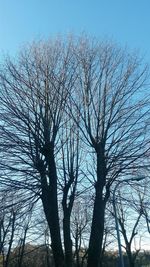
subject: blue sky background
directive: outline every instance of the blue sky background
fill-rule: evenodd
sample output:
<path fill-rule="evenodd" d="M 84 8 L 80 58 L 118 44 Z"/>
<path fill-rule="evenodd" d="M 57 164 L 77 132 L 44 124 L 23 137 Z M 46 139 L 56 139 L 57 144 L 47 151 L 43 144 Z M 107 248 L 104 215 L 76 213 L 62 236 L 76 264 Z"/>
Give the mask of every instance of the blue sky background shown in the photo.
<path fill-rule="evenodd" d="M 145 55 L 145 59 L 150 63 L 150 0 L 0 0 L 0 54 L 8 52 L 10 54 L 15 54 L 24 43 L 32 41 L 33 39 L 49 37 L 50 36 L 54 36 L 58 34 L 66 34 L 70 33 L 79 34 L 83 32 L 99 38 L 105 38 L 112 39 L 122 45 L 127 45 L 131 48 L 137 48 Z"/>

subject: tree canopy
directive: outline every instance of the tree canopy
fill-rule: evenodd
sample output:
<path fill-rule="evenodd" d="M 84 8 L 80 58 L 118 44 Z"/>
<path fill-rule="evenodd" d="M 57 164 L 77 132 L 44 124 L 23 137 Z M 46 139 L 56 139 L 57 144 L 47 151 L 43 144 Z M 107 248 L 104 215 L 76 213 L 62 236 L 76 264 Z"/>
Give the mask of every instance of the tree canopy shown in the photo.
<path fill-rule="evenodd" d="M 89 241 L 87 267 L 100 267 L 100 257 L 102 249 L 105 219 L 105 212 L 108 201 L 111 197 L 111 191 L 115 183 L 126 176 L 138 175 L 143 172 L 148 159 L 149 145 L 150 141 L 149 134 L 149 102 L 150 98 L 148 90 L 148 68 L 137 55 L 129 53 L 115 44 L 92 40 L 87 37 L 60 39 L 36 42 L 21 51 L 16 59 L 6 58 L 1 66 L 0 75 L 0 180 L 3 187 L 11 186 L 12 190 L 24 190 L 26 197 L 30 191 L 31 197 L 41 200 L 51 236 L 51 244 L 56 267 L 71 267 L 73 263 L 72 247 L 71 216 L 76 199 L 80 196 L 86 194 L 91 202 L 92 213 L 91 226 Z M 61 232 L 61 218 L 63 218 L 63 242 Z M 62 214 L 58 208 L 62 205 Z"/>

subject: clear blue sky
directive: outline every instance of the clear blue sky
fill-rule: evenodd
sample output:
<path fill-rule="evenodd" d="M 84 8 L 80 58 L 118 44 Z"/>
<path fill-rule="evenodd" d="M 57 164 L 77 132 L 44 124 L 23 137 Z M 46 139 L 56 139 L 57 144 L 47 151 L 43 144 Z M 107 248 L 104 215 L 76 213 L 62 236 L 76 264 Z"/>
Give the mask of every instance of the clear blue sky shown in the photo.
<path fill-rule="evenodd" d="M 145 55 L 146 60 L 150 62 L 150 0 L 0 0 L 0 52 L 8 52 L 12 54 L 16 53 L 21 45 L 34 39 L 51 36 L 54 36 L 58 34 L 66 34 L 71 32 L 77 34 L 83 32 L 99 38 L 110 38 L 123 45 L 127 45 L 131 48 L 135 48 L 140 49 L 141 53 Z"/>

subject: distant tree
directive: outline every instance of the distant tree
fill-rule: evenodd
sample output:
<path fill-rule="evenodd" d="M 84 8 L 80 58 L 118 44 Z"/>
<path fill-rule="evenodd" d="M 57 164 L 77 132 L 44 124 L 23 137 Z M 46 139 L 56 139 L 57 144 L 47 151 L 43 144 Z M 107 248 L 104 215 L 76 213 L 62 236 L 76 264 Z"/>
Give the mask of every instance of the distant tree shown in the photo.
<path fill-rule="evenodd" d="M 3 192 L 3 194 L 1 191 L 1 195 L 0 200 L 1 200 L 0 209 L 0 254 L 2 258 L 3 259 L 2 264 L 3 267 L 7 267 L 9 266 L 9 262 L 11 251 L 14 241 L 14 236 L 16 231 L 17 225 L 18 214 L 20 213 L 20 205 L 15 207 L 13 205 L 9 206 L 8 203 L 8 199 L 10 199 L 11 197 L 12 202 L 14 197 L 10 192 L 8 193 L 7 191 L 7 194 Z"/>
<path fill-rule="evenodd" d="M 34 267 L 38 266 L 41 267 L 48 267 L 47 262 L 47 247 L 43 246 L 45 245 L 38 246 L 31 244 L 27 244 L 25 245 L 24 254 L 24 259 L 23 257 L 22 267 L 29 267 L 27 266 Z M 19 248 L 17 247 L 12 251 L 11 255 L 11 259 L 9 267 L 18 267 L 17 259 L 18 251 Z M 51 251 L 50 250 L 49 257 L 50 266 L 54 266 L 52 259 Z"/>
<path fill-rule="evenodd" d="M 68 266 L 72 267 L 73 265 L 72 239 L 71 236 L 71 215 L 76 195 L 77 187 L 77 183 L 80 183 L 79 178 L 80 176 L 81 152 L 79 136 L 79 132 L 77 126 L 73 124 L 75 123 L 69 121 L 69 126 L 67 122 L 66 123 L 66 129 L 63 129 L 64 133 L 62 133 L 62 138 L 61 142 L 62 142 L 61 154 L 63 163 L 62 164 L 60 171 L 62 179 L 63 181 L 59 182 L 62 189 L 62 198 L 63 220 L 63 230 L 64 242 L 65 256 L 65 260 L 66 266 Z M 63 144 L 64 141 L 64 146 Z"/>
<path fill-rule="evenodd" d="M 73 239 L 74 255 L 74 256 L 76 267 L 83 267 L 87 260 L 88 250 L 88 241 L 91 224 L 91 216 L 92 202 L 89 197 L 89 194 L 85 194 L 83 195 L 78 197 L 75 201 L 71 219 L 72 223 L 72 231 L 71 231 Z"/>
<path fill-rule="evenodd" d="M 25 250 L 27 236 L 30 228 L 30 225 L 33 214 L 34 204 L 31 204 L 25 212 L 25 214 L 22 213 L 24 212 L 21 212 L 20 217 L 22 217 L 18 223 L 19 228 L 19 232 L 20 236 L 18 242 L 18 255 L 16 255 L 17 261 L 17 265 L 18 267 L 22 267 L 23 263 L 24 254 Z"/>
<path fill-rule="evenodd" d="M 120 193 L 117 199 L 118 207 L 118 220 L 120 227 L 120 231 L 123 237 L 124 243 L 125 245 L 122 244 L 126 252 L 128 260 L 129 266 L 132 267 L 136 266 L 136 260 L 139 253 L 141 249 L 141 238 L 138 234 L 138 231 L 140 227 L 140 222 L 143 215 L 143 211 L 140 207 L 140 201 L 136 201 L 135 205 L 139 212 L 136 212 L 133 206 L 134 206 L 133 203 L 135 203 L 135 199 L 134 195 L 135 193 L 134 191 L 133 196 L 131 192 L 132 197 L 132 201 L 131 198 L 123 201 Z M 139 244 L 138 248 L 134 248 L 134 252 L 133 250 L 133 246 L 135 243 L 135 237 L 138 235 L 139 238 Z M 136 192 L 136 196 L 140 193 Z"/>

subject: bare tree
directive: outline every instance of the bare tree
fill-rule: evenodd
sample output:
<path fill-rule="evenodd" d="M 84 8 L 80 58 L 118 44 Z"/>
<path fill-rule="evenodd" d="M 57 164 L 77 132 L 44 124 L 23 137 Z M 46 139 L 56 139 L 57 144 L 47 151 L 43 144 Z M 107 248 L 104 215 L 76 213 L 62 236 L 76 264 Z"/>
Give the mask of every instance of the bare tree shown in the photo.
<path fill-rule="evenodd" d="M 1 191 L 1 195 L 0 216 L 0 253 L 3 257 L 3 265 L 4 267 L 8 267 L 10 262 L 11 255 L 11 251 L 13 247 L 17 241 L 15 240 L 21 230 L 20 224 L 22 223 L 23 224 L 22 220 L 19 219 L 24 217 L 24 213 L 28 211 L 23 207 L 22 203 L 16 204 L 15 206 L 14 202 L 16 197 L 17 196 L 11 193 L 13 192 L 2 193 Z"/>
<path fill-rule="evenodd" d="M 90 229 L 91 217 L 92 202 L 89 197 L 89 194 L 84 194 L 79 197 L 75 201 L 71 219 L 72 223 L 72 234 L 74 246 L 74 254 L 75 262 L 77 267 L 82 267 L 86 261 L 87 260 L 88 248 L 88 241 Z"/>
<path fill-rule="evenodd" d="M 30 228 L 30 225 L 33 213 L 34 203 L 32 205 L 32 202 L 28 209 L 24 211 L 24 215 L 23 212 L 20 212 L 20 222 L 18 224 L 19 230 L 20 236 L 19 234 L 18 249 L 18 255 L 16 256 L 17 258 L 17 265 L 18 267 L 22 267 L 23 263 L 24 254 L 25 250 L 26 241 L 28 232 Z"/>
<path fill-rule="evenodd" d="M 3 258 L 3 267 L 8 267 L 8 266 L 10 255 L 11 250 L 13 242 L 14 234 L 15 231 L 16 215 L 13 209 L 10 210 L 12 211 L 8 211 L 7 209 L 7 216 L 5 210 L 5 216 L 4 213 L 2 218 L 1 216 L 0 225 L 0 236 L 1 240 L 0 249 L 0 254 Z"/>
<path fill-rule="evenodd" d="M 39 43 L 30 47 L 21 53 L 16 63 L 7 58 L 1 71 L 0 78 L 1 89 L 0 96 L 1 108 L 0 112 L 1 120 L 0 131 L 2 135 L 1 144 L 1 155 L 3 159 L 1 162 L 1 169 L 3 177 L 9 176 L 9 180 L 12 184 L 17 183 L 20 187 L 28 189 L 35 195 L 40 196 L 48 224 L 50 229 L 52 246 L 56 267 L 64 266 L 64 257 L 61 240 L 59 223 L 57 189 L 58 179 L 55 158 L 59 149 L 57 141 L 58 132 L 61 124 L 67 99 L 68 93 L 72 88 L 74 81 L 74 75 L 75 69 L 72 55 L 71 42 L 66 46 L 58 40 L 54 42 Z"/>
<path fill-rule="evenodd" d="M 142 62 L 136 55 L 130 55 L 116 46 L 109 43 L 100 43 L 96 44 L 90 40 L 81 38 L 77 53 L 79 65 L 79 80 L 77 93 L 76 97 L 72 96 L 72 101 L 76 108 L 81 119 L 80 125 L 76 120 L 76 117 L 72 114 L 73 118 L 79 126 L 86 144 L 89 144 L 89 158 L 91 151 L 94 154 L 95 176 L 92 182 L 95 189 L 95 195 L 92 224 L 89 244 L 88 257 L 88 267 L 98 267 L 100 263 L 100 256 L 101 252 L 104 228 L 104 217 L 106 204 L 109 198 L 111 186 L 115 180 L 126 174 L 131 174 L 131 169 L 144 166 L 144 159 L 142 164 L 140 163 L 149 147 L 148 126 L 147 121 L 149 114 L 149 109 L 148 104 L 149 98 L 144 90 L 147 78 L 147 67 L 142 67 Z"/>
<path fill-rule="evenodd" d="M 139 191 L 134 192 L 133 194 L 131 190 L 129 190 L 130 194 L 130 198 L 124 196 L 122 199 L 120 192 L 117 198 L 118 214 L 118 221 L 120 226 L 120 230 L 123 237 L 124 243 L 126 245 L 122 245 L 124 248 L 126 252 L 129 264 L 130 267 L 134 267 L 138 255 L 141 249 L 141 238 L 138 232 L 141 226 L 140 224 L 142 216 L 143 216 L 143 210 L 141 207 L 141 202 L 143 202 L 140 195 Z M 139 246 L 133 250 L 134 242 L 135 244 L 135 239 L 138 234 L 139 244 Z M 137 199 L 137 195 L 138 197 L 140 199 Z M 136 195 L 136 200 L 135 198 Z"/>
<path fill-rule="evenodd" d="M 60 177 L 62 177 L 63 181 L 64 182 L 60 181 L 60 185 L 62 189 L 63 193 L 62 199 L 63 217 L 63 232 L 64 240 L 65 256 L 65 260 L 66 266 L 68 266 L 72 267 L 73 261 L 72 245 L 71 232 L 71 215 L 76 194 L 77 188 L 77 183 L 79 183 L 79 176 L 81 176 L 79 172 L 80 171 L 81 157 L 81 151 L 82 149 L 78 146 L 80 145 L 79 138 L 79 132 L 77 127 L 74 123 L 69 120 L 69 121 L 70 122 L 65 124 L 66 129 L 63 129 L 64 133 L 62 133 L 62 141 L 61 139 L 62 145 L 61 154 L 63 163 L 60 169 Z"/>
<path fill-rule="evenodd" d="M 17 218 L 16 218 L 19 212 L 19 208 L 18 207 L 8 206 L 8 201 L 6 200 L 10 199 L 10 195 L 12 196 L 10 192 L 6 194 L 6 192 L 4 193 L 1 192 L 0 219 L 0 254 L 3 258 L 3 267 L 7 267 L 9 263 L 9 261 L 11 250 L 14 240 L 14 236 L 16 228 L 16 222 Z"/>
<path fill-rule="evenodd" d="M 107 43 L 97 43 L 86 38 L 71 39 L 66 41 L 60 40 L 41 42 L 32 45 L 22 51 L 16 60 L 6 59 L 0 71 L 0 137 L 0 164 L 1 184 L 10 185 L 18 190 L 30 191 L 31 198 L 41 199 L 50 231 L 52 248 L 56 267 L 64 267 L 66 259 L 64 255 L 61 238 L 58 206 L 60 189 L 60 164 L 64 170 L 63 197 L 64 221 L 68 226 L 64 228 L 64 241 L 68 239 L 64 248 L 71 256 L 70 218 L 76 187 L 78 175 L 78 154 L 79 146 L 84 150 L 86 156 L 82 165 L 82 172 L 86 173 L 86 179 L 87 187 L 92 186 L 95 195 L 92 222 L 88 252 L 88 267 L 99 267 L 103 239 L 105 210 L 112 184 L 123 175 L 130 174 L 133 168 L 143 167 L 145 154 L 149 147 L 148 127 L 147 118 L 149 114 L 148 104 L 149 98 L 144 89 L 147 77 L 147 67 L 142 67 L 142 62 L 137 56 L 131 55 L 114 45 Z M 70 141 L 61 139 L 61 134 L 66 131 L 66 122 L 73 119 L 77 128 L 76 137 L 70 136 Z M 65 159 L 69 151 L 68 162 L 72 164 L 67 167 Z M 81 139 L 78 145 L 74 147 L 74 140 L 78 141 L 77 136 Z M 88 171 L 84 170 L 88 165 Z"/>
<path fill-rule="evenodd" d="M 111 203 L 107 203 L 106 211 L 105 216 L 104 228 L 103 241 L 101 252 L 100 259 L 101 264 L 104 264 L 105 258 L 105 254 L 106 256 L 107 252 L 116 246 L 116 237 L 115 230 L 114 219 L 112 215 L 111 208 L 112 210 L 112 205 L 109 204 Z"/>

